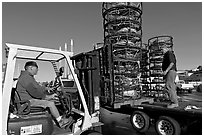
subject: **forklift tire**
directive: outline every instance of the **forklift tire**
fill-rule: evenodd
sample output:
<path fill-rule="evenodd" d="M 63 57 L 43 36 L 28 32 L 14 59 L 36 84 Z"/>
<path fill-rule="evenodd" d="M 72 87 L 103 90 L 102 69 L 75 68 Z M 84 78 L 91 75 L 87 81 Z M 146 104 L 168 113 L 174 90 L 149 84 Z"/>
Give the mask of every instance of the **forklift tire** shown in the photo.
<path fill-rule="evenodd" d="M 148 115 L 141 111 L 134 111 L 130 118 L 131 123 L 134 129 L 138 132 L 143 133 L 147 131 L 149 129 L 150 125 L 150 119 Z"/>
<path fill-rule="evenodd" d="M 156 130 L 157 133 L 161 135 L 180 135 L 181 131 L 181 128 L 178 122 L 174 119 L 170 117 L 166 116 L 161 116 L 157 121 L 155 126 Z"/>

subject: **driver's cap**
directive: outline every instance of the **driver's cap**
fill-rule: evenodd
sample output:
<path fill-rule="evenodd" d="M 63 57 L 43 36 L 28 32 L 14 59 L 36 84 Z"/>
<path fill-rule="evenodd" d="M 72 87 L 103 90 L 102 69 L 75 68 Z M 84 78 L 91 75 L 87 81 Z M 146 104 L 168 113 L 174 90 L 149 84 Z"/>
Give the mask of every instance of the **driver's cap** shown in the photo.
<path fill-rule="evenodd" d="M 24 67 L 25 69 L 29 66 L 34 66 L 38 68 L 38 66 L 36 62 L 32 61 L 28 61 L 28 63 L 27 61 Z"/>

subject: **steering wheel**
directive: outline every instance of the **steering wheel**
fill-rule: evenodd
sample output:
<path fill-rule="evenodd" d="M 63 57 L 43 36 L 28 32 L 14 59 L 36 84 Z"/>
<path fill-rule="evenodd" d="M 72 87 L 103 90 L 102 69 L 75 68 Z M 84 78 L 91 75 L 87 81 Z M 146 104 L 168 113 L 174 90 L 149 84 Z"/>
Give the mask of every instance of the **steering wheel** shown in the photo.
<path fill-rule="evenodd" d="M 71 113 L 72 105 L 72 100 L 71 95 L 64 92 L 64 90 L 61 79 L 60 80 L 60 76 L 62 76 L 62 72 L 60 70 L 59 73 L 56 73 L 57 75 L 54 81 L 54 84 L 53 82 L 51 83 L 50 81 L 49 86 L 49 87 L 53 89 L 50 92 L 50 94 L 56 93 L 58 96 L 60 104 L 58 108 L 58 109 L 63 115 L 67 115 L 67 116 Z M 57 89 L 60 87 L 60 90 Z"/>
<path fill-rule="evenodd" d="M 49 83 L 47 87 L 52 88 L 52 90 L 50 90 L 48 94 L 52 94 L 56 93 L 58 95 L 62 95 L 63 93 L 62 89 L 63 91 L 63 87 L 60 77 L 61 76 L 63 75 L 59 72 L 60 73 L 56 73 L 57 75 L 55 78 L 55 80 L 50 82 Z M 59 86 L 61 89 L 62 90 L 58 90 Z"/>

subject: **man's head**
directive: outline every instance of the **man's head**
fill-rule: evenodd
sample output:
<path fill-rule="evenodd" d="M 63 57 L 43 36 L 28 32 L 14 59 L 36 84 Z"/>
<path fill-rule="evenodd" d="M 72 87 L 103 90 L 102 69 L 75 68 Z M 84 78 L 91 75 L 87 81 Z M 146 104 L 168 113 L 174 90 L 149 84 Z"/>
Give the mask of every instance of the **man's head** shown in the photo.
<path fill-rule="evenodd" d="M 27 61 L 24 67 L 26 71 L 27 71 L 32 75 L 36 75 L 38 71 L 38 66 L 36 62 L 32 61 L 28 61 L 28 63 Z"/>

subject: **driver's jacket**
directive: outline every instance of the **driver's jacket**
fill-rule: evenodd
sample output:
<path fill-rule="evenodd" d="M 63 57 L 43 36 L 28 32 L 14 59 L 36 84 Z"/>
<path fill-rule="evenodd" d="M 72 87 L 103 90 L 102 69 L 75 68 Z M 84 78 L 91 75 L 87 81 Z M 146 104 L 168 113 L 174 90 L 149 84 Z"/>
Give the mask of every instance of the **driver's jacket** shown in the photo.
<path fill-rule="evenodd" d="M 45 87 L 40 85 L 39 84 L 34 78 L 28 71 L 21 71 L 21 73 L 18 79 L 17 85 L 16 89 L 19 95 L 21 100 L 29 100 L 34 98 L 37 99 L 44 99 L 45 97 Z"/>

